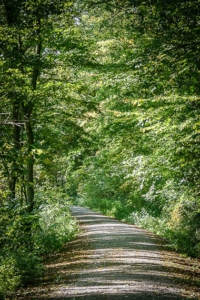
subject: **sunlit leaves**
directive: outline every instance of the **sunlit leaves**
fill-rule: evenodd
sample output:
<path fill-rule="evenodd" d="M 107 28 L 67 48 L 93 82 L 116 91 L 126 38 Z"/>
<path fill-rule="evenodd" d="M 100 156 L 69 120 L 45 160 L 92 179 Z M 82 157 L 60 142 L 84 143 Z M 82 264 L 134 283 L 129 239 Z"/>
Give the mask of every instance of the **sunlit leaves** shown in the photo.
<path fill-rule="evenodd" d="M 84 162 L 83 168 L 75 172 L 80 197 L 84 198 L 87 204 L 98 208 L 105 212 L 122 217 L 136 211 L 138 219 L 145 212 L 146 224 L 156 222 L 155 231 L 164 234 L 170 234 L 166 227 L 178 202 L 182 203 L 182 207 L 186 207 L 187 195 L 192 194 L 199 202 L 199 101 L 196 75 L 198 72 L 196 67 L 192 67 L 196 63 L 193 57 L 185 52 L 178 42 L 185 41 L 188 32 L 192 30 L 189 23 L 183 21 L 186 15 L 186 9 L 189 1 L 180 8 L 173 4 L 165 4 L 167 20 L 162 15 L 162 8 L 158 2 L 150 4 L 151 8 L 148 12 L 146 7 L 139 1 L 133 5 L 140 7 L 134 11 L 134 16 L 129 15 L 125 27 L 119 28 L 116 23 L 118 35 L 112 35 L 109 21 L 107 29 L 103 26 L 98 36 L 96 30 L 102 20 L 95 17 L 85 19 L 85 23 L 90 22 L 87 30 L 95 33 L 96 41 L 93 42 L 90 54 L 95 54 L 95 58 L 98 63 L 94 67 L 92 87 L 97 87 L 94 99 L 99 105 L 94 117 L 84 123 L 86 131 L 93 135 L 93 140 L 97 142 L 95 151 Z M 186 230 L 180 225 L 179 235 L 188 237 L 190 232 L 192 243 L 196 243 L 194 230 L 190 228 Z M 192 219 L 199 210 L 199 204 L 195 204 L 191 212 Z M 141 33 L 131 31 L 131 20 L 138 20 L 132 26 Z M 171 15 L 172 22 L 170 25 L 170 12 L 175 6 L 177 10 Z M 180 19 L 178 25 L 180 29 L 176 27 L 177 17 L 180 13 Z M 177 32 L 183 32 L 184 36 L 179 37 Z M 180 45 L 180 49 L 175 45 L 175 41 Z M 116 50 L 113 56 L 113 45 Z M 180 242 L 187 251 L 184 243 Z"/>

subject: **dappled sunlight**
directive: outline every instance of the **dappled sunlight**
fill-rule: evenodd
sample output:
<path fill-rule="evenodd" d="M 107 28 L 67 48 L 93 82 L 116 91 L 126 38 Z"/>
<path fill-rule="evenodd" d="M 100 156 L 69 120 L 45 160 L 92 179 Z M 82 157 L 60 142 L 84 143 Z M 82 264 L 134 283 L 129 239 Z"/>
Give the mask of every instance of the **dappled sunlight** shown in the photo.
<path fill-rule="evenodd" d="M 156 243 L 156 239 L 145 231 L 132 225 L 125 224 L 114 219 L 102 216 L 96 213 L 90 213 L 87 209 L 75 207 L 71 209 L 83 228 L 79 237 L 75 240 L 66 244 L 63 252 L 49 257 L 46 261 L 46 276 L 39 283 L 39 287 L 30 287 L 26 292 L 26 299 L 95 299 L 114 299 L 118 300 L 123 299 L 178 299 L 198 299 L 191 296 L 191 293 L 182 285 L 177 284 L 176 280 L 182 272 L 181 266 L 177 267 L 171 267 L 171 273 L 168 266 L 166 269 L 166 257 L 168 252 L 160 250 L 160 246 Z"/>

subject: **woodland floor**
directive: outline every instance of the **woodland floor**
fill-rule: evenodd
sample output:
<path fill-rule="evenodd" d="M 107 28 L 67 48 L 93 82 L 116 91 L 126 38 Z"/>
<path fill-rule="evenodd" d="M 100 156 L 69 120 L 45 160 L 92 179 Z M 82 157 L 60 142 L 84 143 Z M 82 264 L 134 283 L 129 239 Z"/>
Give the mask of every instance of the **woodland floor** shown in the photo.
<path fill-rule="evenodd" d="M 143 300 L 170 299 L 200 299 L 200 264 L 199 260 L 190 259 L 168 250 L 155 236 L 135 226 L 127 224 L 81 207 L 73 207 L 72 211 L 74 215 L 78 220 L 81 226 L 81 231 L 77 239 L 66 244 L 62 252 L 48 257 L 45 262 L 46 271 L 46 275 L 25 289 L 21 289 L 15 297 L 15 299 L 25 300 L 34 299 L 62 300 L 66 299 L 77 300 L 101 300 L 123 300 L 138 299 Z"/>

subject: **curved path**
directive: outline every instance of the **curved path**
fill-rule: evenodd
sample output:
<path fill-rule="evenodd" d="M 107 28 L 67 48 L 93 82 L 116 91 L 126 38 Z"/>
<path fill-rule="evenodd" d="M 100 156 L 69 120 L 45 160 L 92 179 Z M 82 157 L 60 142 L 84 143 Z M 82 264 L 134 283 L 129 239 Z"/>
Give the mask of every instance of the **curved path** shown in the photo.
<path fill-rule="evenodd" d="M 193 293 L 193 289 L 189 290 L 184 286 L 174 282 L 176 276 L 174 275 L 175 269 L 169 272 L 169 266 L 166 268 L 166 251 L 162 251 L 162 247 L 155 238 L 146 231 L 139 228 L 102 215 L 85 208 L 75 206 L 71 208 L 73 214 L 77 219 L 80 224 L 82 229 L 78 239 L 67 244 L 65 248 L 66 251 L 50 259 L 46 266 L 47 270 L 46 278 L 39 283 L 39 287 L 31 288 L 26 292 L 26 299 L 48 299 L 101 300 L 122 300 L 137 300 L 175 299 L 179 300 L 188 299 L 198 299 L 197 292 Z M 16 299 L 25 299 L 20 297 Z"/>

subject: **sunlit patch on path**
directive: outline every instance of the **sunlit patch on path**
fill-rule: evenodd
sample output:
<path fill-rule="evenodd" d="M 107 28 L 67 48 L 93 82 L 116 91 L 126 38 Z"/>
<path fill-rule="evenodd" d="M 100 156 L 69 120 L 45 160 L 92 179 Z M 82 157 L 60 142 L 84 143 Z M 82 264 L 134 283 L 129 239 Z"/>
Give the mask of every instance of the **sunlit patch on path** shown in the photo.
<path fill-rule="evenodd" d="M 82 231 L 78 239 L 66 245 L 65 252 L 50 258 L 46 265 L 47 271 L 46 277 L 40 282 L 39 287 L 33 287 L 26 291 L 26 299 L 89 299 L 106 299 L 110 300 L 131 299 L 190 299 L 198 299 L 197 290 L 194 294 L 194 289 L 188 290 L 186 287 L 175 282 L 178 267 L 169 272 L 169 268 L 166 268 L 166 255 L 162 254 L 162 249 L 155 238 L 142 229 L 132 226 L 81 207 L 72 207 L 72 212 L 81 225 Z M 19 296 L 18 299 L 23 299 Z"/>

